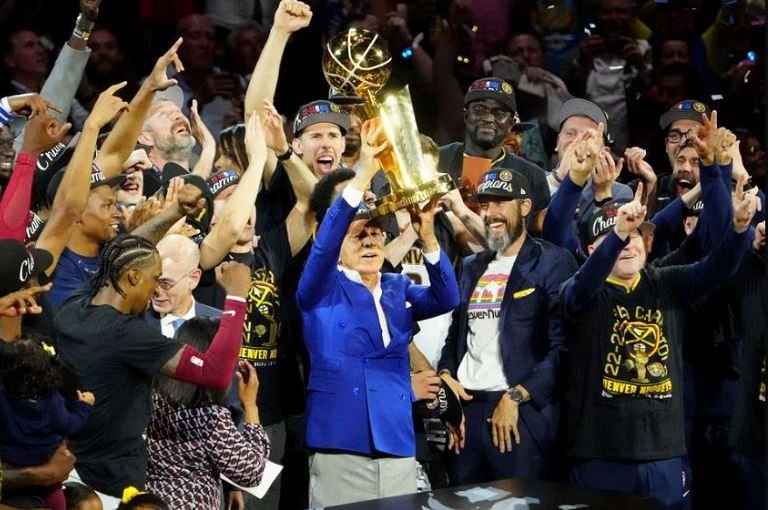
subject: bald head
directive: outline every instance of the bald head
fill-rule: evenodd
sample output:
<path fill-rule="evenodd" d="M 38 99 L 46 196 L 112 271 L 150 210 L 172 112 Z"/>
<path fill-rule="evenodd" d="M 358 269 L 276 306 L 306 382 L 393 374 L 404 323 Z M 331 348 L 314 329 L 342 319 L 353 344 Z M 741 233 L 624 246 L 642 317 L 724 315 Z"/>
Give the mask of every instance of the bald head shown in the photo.
<path fill-rule="evenodd" d="M 162 316 L 169 313 L 179 317 L 184 316 L 193 305 L 193 292 L 199 283 L 201 275 L 199 267 L 200 255 L 198 247 L 192 240 L 180 235 L 171 235 L 162 239 L 156 246 L 162 262 L 162 273 L 157 287 L 152 297 L 152 308 Z"/>
<path fill-rule="evenodd" d="M 171 262 L 178 265 L 180 269 L 183 267 L 188 271 L 198 267 L 200 260 L 200 252 L 198 246 L 190 239 L 182 235 L 174 234 L 163 238 L 157 245 L 157 249 L 163 261 L 169 258 Z"/>

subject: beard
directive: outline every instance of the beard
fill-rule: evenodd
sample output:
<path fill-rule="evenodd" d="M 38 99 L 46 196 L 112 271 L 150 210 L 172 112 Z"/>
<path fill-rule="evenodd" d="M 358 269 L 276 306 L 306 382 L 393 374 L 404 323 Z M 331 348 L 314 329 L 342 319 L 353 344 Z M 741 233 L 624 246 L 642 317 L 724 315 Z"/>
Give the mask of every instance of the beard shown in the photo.
<path fill-rule="evenodd" d="M 495 217 L 486 219 L 486 231 L 485 238 L 486 244 L 490 250 L 497 252 L 502 252 L 517 241 L 522 235 L 524 218 L 520 217 L 518 221 L 512 227 L 506 219 Z M 506 227 L 503 234 L 499 236 L 492 236 L 488 230 L 489 223 L 503 222 Z"/>
<path fill-rule="evenodd" d="M 180 161 L 188 159 L 195 144 L 195 139 L 190 135 L 182 135 L 170 134 L 172 135 L 157 138 L 154 145 L 167 161 Z"/>

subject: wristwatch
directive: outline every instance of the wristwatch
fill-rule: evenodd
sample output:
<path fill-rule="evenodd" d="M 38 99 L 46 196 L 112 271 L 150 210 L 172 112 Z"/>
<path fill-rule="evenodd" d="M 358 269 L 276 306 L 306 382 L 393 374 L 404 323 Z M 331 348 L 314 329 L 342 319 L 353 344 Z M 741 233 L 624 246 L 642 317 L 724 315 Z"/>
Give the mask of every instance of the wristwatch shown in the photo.
<path fill-rule="evenodd" d="M 293 154 L 293 150 L 292 146 L 289 145 L 288 150 L 283 153 L 276 156 L 277 160 L 282 161 L 288 160 Z"/>
<path fill-rule="evenodd" d="M 522 392 L 516 387 L 512 387 L 506 391 L 507 395 L 514 401 L 520 404 L 524 403 L 525 398 Z"/>

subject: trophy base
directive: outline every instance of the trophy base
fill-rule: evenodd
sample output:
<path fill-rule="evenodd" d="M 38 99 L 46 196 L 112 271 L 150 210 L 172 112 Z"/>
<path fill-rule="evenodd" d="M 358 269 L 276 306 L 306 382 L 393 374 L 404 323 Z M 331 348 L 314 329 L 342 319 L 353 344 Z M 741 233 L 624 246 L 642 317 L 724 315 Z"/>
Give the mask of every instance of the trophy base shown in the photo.
<path fill-rule="evenodd" d="M 400 209 L 429 200 L 434 195 L 447 193 L 456 187 L 452 178 L 447 174 L 440 174 L 435 178 L 420 185 L 418 187 L 398 190 L 375 201 L 376 207 L 370 211 L 371 216 L 375 218 L 380 217 Z"/>

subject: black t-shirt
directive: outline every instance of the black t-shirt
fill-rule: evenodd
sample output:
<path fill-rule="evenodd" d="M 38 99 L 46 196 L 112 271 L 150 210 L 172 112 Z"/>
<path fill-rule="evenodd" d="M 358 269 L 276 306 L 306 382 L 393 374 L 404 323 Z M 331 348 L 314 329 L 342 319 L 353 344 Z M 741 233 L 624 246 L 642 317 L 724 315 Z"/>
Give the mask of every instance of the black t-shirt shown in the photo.
<path fill-rule="evenodd" d="M 146 445 L 142 435 L 151 415 L 151 386 L 153 378 L 165 363 L 181 349 L 181 344 L 162 335 L 158 328 L 152 328 L 142 317 L 121 313 L 108 305 L 92 306 L 87 295 L 77 294 L 64 303 L 55 317 L 58 356 L 62 363 L 75 375 L 79 389 L 93 392 L 96 400 L 94 408 L 84 428 L 71 440 L 70 445 L 77 458 L 76 468 L 84 483 L 99 491 L 119 498 L 124 488 L 131 485 L 141 488 L 145 485 L 147 462 Z"/>
<path fill-rule="evenodd" d="M 296 203 L 296 197 L 284 166 L 278 162 L 268 188 L 263 188 L 259 193 L 256 201 L 257 213 L 257 217 L 255 230 L 258 235 L 279 227 L 283 224 Z M 290 251 L 288 251 L 288 256 L 290 256 Z"/>
<path fill-rule="evenodd" d="M 749 252 L 744 258 L 731 287 L 738 327 L 742 343 L 742 350 L 739 368 L 740 375 L 729 436 L 729 446 L 760 462 L 764 459 L 765 445 L 766 379 L 766 352 L 765 337 L 766 315 L 768 311 L 768 295 L 766 291 L 765 264 L 763 258 L 754 252 Z"/>
<path fill-rule="evenodd" d="M 279 365 L 282 357 L 286 355 L 283 343 L 280 342 L 282 321 L 281 302 L 283 298 L 282 283 L 285 268 L 291 253 L 285 225 L 262 234 L 255 252 L 247 253 L 229 253 L 224 261 L 236 261 L 251 267 L 251 287 L 247 300 L 247 308 L 240 359 L 250 361 L 256 369 L 259 380 L 259 388 L 257 403 L 262 424 L 269 425 L 284 420 L 281 392 Z M 222 309 L 226 295 L 223 289 L 208 276 L 195 292 L 196 298 L 202 302 Z"/>
<path fill-rule="evenodd" d="M 659 269 L 650 267 L 643 270 L 639 283 L 629 293 L 625 287 L 605 282 L 587 307 L 572 316 L 565 315 L 568 367 L 565 429 L 569 456 L 576 458 L 644 461 L 683 455 L 685 451 L 683 411 L 682 346 L 682 315 L 685 306 L 683 294 L 685 267 L 678 266 Z"/>

